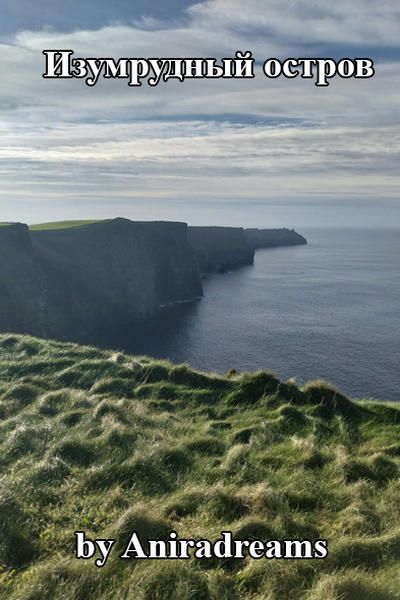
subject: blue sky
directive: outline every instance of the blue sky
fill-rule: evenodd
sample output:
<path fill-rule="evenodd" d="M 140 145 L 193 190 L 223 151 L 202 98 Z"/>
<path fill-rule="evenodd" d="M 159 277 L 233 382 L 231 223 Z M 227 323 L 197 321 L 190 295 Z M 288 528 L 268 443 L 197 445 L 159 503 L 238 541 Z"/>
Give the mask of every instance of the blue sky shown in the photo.
<path fill-rule="evenodd" d="M 69 218 L 126 216 L 135 219 L 175 219 L 193 223 L 256 226 L 391 226 L 399 224 L 400 92 L 400 8 L 395 0 L 384 0 L 379 3 L 368 0 L 336 0 L 300 0 L 284 4 L 278 0 L 212 0 L 196 3 L 177 0 L 160 2 L 118 1 L 3 0 L 0 30 L 0 219 L 30 222 Z M 376 61 L 376 76 L 367 80 L 333 80 L 328 88 L 318 89 L 308 80 L 266 79 L 259 68 L 253 80 L 187 80 L 182 84 L 173 80 L 155 87 L 129 88 L 124 80 L 101 81 L 91 90 L 81 81 L 43 80 L 44 48 L 72 48 L 78 56 L 94 57 L 234 56 L 237 50 L 251 50 L 259 64 L 269 57 L 310 56 L 351 57 L 368 56 Z"/>

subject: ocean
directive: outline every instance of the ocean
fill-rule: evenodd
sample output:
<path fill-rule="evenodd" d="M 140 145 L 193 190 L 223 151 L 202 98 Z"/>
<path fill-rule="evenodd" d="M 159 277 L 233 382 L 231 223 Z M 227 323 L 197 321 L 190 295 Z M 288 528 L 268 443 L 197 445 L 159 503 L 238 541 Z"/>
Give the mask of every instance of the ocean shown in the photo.
<path fill-rule="evenodd" d="M 203 281 L 204 297 L 200 300 L 164 308 L 159 316 L 141 330 L 117 332 L 107 345 L 132 353 L 149 355 L 187 363 L 201 370 L 224 373 L 233 368 L 239 371 L 270 370 L 283 380 L 294 377 L 299 385 L 317 377 L 331 381 L 340 391 L 351 397 L 400 401 L 400 230 L 310 230 L 299 231 L 307 237 L 309 245 L 257 250 L 254 265 L 223 274 L 210 275 Z"/>

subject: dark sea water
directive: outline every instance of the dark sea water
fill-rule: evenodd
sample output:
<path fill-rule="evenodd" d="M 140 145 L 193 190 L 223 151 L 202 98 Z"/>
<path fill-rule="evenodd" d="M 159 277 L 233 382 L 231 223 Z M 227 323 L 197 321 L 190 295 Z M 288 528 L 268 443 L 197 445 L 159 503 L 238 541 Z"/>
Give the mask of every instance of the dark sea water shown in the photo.
<path fill-rule="evenodd" d="M 187 303 L 164 309 L 159 317 L 139 334 L 127 331 L 111 344 L 129 352 L 168 358 L 175 362 L 186 362 L 202 370 L 224 373 L 229 369 L 246 370 L 268 369 L 284 380 L 295 376 L 299 384 L 311 379 L 321 377 L 330 381 L 351 397 L 373 397 L 400 401 L 400 230 L 354 231 L 350 230 L 302 231 L 310 242 L 305 246 L 260 250 L 256 252 L 255 264 L 229 273 L 209 276 L 204 282 L 204 298 L 196 302 Z"/>

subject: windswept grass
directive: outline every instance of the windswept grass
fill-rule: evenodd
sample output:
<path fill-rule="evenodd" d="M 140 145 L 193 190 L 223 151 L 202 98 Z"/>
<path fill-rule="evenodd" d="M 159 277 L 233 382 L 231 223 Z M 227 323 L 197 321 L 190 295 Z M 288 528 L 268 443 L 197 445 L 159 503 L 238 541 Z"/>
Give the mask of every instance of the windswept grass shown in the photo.
<path fill-rule="evenodd" d="M 400 410 L 394 403 L 352 402 L 320 379 L 300 389 L 293 382 L 281 383 L 272 373 L 230 373 L 227 378 L 199 373 L 184 365 L 70 344 L 15 335 L 1 335 L 0 348 L 0 600 L 289 600 L 400 600 Z M 118 556 L 135 530 L 146 547 L 147 539 L 166 539 L 172 530 L 182 538 L 219 539 L 221 531 L 232 531 L 235 539 L 328 539 L 330 555 L 324 560 L 283 560 L 269 559 L 153 561 L 120 560 Z M 116 538 L 114 551 L 103 568 L 74 558 L 74 531 L 84 530 L 90 538 Z"/>
<path fill-rule="evenodd" d="M 78 227 L 82 227 L 98 223 L 105 222 L 105 220 L 72 220 L 68 221 L 60 221 L 36 224 L 29 226 L 29 229 L 34 231 L 37 230 L 53 230 L 74 228 Z"/>

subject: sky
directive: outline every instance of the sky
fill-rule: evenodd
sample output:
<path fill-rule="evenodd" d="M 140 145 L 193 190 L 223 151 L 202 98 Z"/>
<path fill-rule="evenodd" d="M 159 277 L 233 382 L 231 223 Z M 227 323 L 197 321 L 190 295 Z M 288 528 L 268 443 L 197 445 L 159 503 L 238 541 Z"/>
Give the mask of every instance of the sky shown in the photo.
<path fill-rule="evenodd" d="M 284 3 L 280 0 L 211 0 L 196 3 L 183 0 L 146 1 L 142 0 L 35 0 L 2 0 L 0 31 L 0 221 L 42 222 L 64 219 L 125 217 L 140 220 L 180 220 L 195 224 L 273 227 L 400 227 L 399 185 L 400 181 L 400 6 L 396 0 L 335 0 L 294 0 Z M 45 61 L 42 50 L 69 48 L 79 57 L 234 57 L 236 51 L 251 50 L 256 61 L 255 79 L 169 81 L 156 86 L 129 87 L 124 80 L 101 80 L 91 89 L 81 80 L 44 79 Z M 332 79 L 328 88 L 317 88 L 311 80 L 266 79 L 261 64 L 270 57 L 293 57 L 372 58 L 377 73 L 371 79 Z"/>

